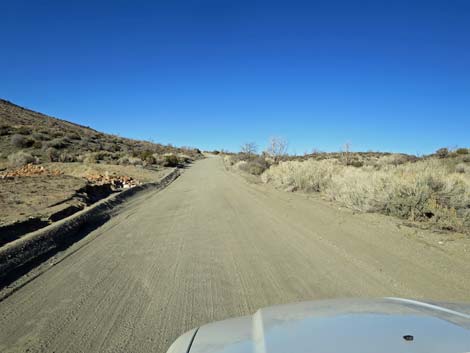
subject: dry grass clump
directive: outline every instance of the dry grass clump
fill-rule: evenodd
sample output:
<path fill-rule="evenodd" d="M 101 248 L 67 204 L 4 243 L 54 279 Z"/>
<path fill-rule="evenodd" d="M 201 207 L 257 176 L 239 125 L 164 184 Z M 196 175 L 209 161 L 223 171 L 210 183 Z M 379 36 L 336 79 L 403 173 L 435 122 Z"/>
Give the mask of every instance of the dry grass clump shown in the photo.
<path fill-rule="evenodd" d="M 15 134 L 11 136 L 11 144 L 15 147 L 20 148 L 24 148 L 29 147 L 33 145 L 34 141 L 28 138 L 23 135 L 19 134 Z"/>
<path fill-rule="evenodd" d="M 410 156 L 402 154 L 397 154 L 393 154 L 385 155 L 378 158 L 375 164 L 379 166 L 379 167 L 383 167 L 389 165 L 399 165 L 404 164 L 410 161 Z"/>
<path fill-rule="evenodd" d="M 277 165 L 273 165 L 272 167 L 262 174 L 261 179 L 266 183 L 273 183 L 276 187 L 286 188 L 290 190 L 302 190 L 308 192 L 318 192 L 326 190 L 331 181 L 333 175 L 341 170 L 342 166 L 338 160 L 329 159 L 320 161 L 308 160 L 302 162 L 298 161 L 289 161 L 281 162 Z"/>
<path fill-rule="evenodd" d="M 458 173 L 469 173 L 470 175 L 470 166 L 464 163 L 458 163 L 455 167 L 455 171 Z"/>
<path fill-rule="evenodd" d="M 225 155 L 223 158 L 224 165 L 227 167 L 230 167 L 234 165 L 235 164 L 235 160 L 232 155 Z"/>
<path fill-rule="evenodd" d="M 17 167 L 25 165 L 31 163 L 37 163 L 37 158 L 32 155 L 29 153 L 21 150 L 13 153 L 8 156 L 8 162 L 11 167 Z"/>
<path fill-rule="evenodd" d="M 302 162 L 292 161 L 282 162 L 266 171 L 262 176 L 263 181 L 285 189 L 321 192 L 329 198 L 355 210 L 366 212 L 378 212 L 415 221 L 425 221 L 432 222 L 444 229 L 466 231 L 470 228 L 470 177 L 466 174 L 458 173 L 440 160 L 434 159 L 429 159 L 414 163 L 398 164 L 387 164 L 380 168 L 370 166 L 361 168 L 346 166 L 334 160 L 325 160 L 319 161 L 309 160 Z"/>
<path fill-rule="evenodd" d="M 59 137 L 52 140 L 47 143 L 47 146 L 51 148 L 59 149 L 63 149 L 70 145 L 70 141 L 66 138 Z"/>
<path fill-rule="evenodd" d="M 117 164 L 122 165 L 141 166 L 146 162 L 141 159 L 142 158 L 130 156 L 128 155 L 124 155 L 118 159 Z"/>

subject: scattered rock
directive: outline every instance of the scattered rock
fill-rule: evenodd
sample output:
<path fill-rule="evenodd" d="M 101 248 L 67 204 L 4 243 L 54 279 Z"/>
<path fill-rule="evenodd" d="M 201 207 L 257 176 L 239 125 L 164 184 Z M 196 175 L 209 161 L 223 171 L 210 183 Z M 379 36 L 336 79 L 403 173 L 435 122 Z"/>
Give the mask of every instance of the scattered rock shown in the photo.
<path fill-rule="evenodd" d="M 119 189 L 125 189 L 134 187 L 141 184 L 138 180 L 136 180 L 129 176 L 115 176 L 107 174 L 104 175 L 100 174 L 90 174 L 85 176 L 85 179 L 91 183 L 99 185 L 110 184 L 114 190 Z"/>
<path fill-rule="evenodd" d="M 1 173 L 0 176 L 1 179 L 8 179 L 18 177 L 42 176 L 47 175 L 54 176 L 58 176 L 64 174 L 60 171 L 56 170 L 49 170 L 43 166 L 37 165 L 30 163 L 18 168 Z"/>

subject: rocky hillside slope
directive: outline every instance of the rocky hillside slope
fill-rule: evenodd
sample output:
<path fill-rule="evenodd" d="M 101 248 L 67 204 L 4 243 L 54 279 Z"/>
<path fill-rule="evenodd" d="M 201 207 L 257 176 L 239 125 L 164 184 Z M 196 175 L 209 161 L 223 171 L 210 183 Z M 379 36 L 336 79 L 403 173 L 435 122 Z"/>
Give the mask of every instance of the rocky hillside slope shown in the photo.
<path fill-rule="evenodd" d="M 170 164 L 176 164 L 184 161 L 176 159 L 197 159 L 203 157 L 198 149 L 186 148 L 178 148 L 145 141 L 135 140 L 99 132 L 91 128 L 45 115 L 19 106 L 5 100 L 0 99 L 0 167 L 16 166 L 28 163 L 63 162 L 91 162 L 102 161 L 109 164 L 131 164 L 135 165 Z"/>

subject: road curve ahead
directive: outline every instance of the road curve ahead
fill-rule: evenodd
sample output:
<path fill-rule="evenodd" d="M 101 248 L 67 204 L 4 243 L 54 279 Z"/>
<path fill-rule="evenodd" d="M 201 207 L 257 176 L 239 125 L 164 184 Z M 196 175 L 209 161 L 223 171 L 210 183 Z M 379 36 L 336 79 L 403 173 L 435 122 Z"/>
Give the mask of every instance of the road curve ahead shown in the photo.
<path fill-rule="evenodd" d="M 195 164 L 164 191 L 146 193 L 133 200 L 114 218 L 63 253 L 36 278 L 0 302 L 0 352 L 165 352 L 175 338 L 190 328 L 215 320 L 252 313 L 259 307 L 282 303 L 323 298 L 397 296 L 446 300 L 470 300 L 470 257 L 450 253 L 443 247 L 431 245 L 410 235 L 410 231 L 397 227 L 397 223 L 383 216 L 356 215 L 323 202 L 300 195 L 275 191 L 263 185 L 248 184 L 242 177 L 226 171 L 220 158 L 209 158 Z"/>

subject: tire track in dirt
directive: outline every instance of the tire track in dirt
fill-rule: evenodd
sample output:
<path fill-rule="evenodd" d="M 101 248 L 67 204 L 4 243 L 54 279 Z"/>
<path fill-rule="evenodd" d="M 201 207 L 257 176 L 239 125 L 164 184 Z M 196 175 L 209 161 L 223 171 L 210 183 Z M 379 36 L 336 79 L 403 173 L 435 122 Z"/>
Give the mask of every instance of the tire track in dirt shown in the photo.
<path fill-rule="evenodd" d="M 258 307 L 294 301 L 353 296 L 367 297 L 401 296 L 449 301 L 470 300 L 470 255 L 452 252 L 469 244 L 465 239 L 447 248 L 430 245 L 426 239 L 435 239 L 435 235 L 423 231 L 420 238 L 415 238 L 386 217 L 378 215 L 356 215 L 320 200 L 309 199 L 302 195 L 283 193 L 262 185 L 249 184 L 244 179 L 225 170 L 220 158 L 209 158 L 195 164 L 163 191 L 156 193 L 150 192 L 137 197 L 116 216 L 56 258 L 56 263 L 40 276 L 26 284 L 0 303 L 0 352 L 165 352 L 174 339 L 187 330 L 205 323 L 234 316 L 252 314 Z"/>

